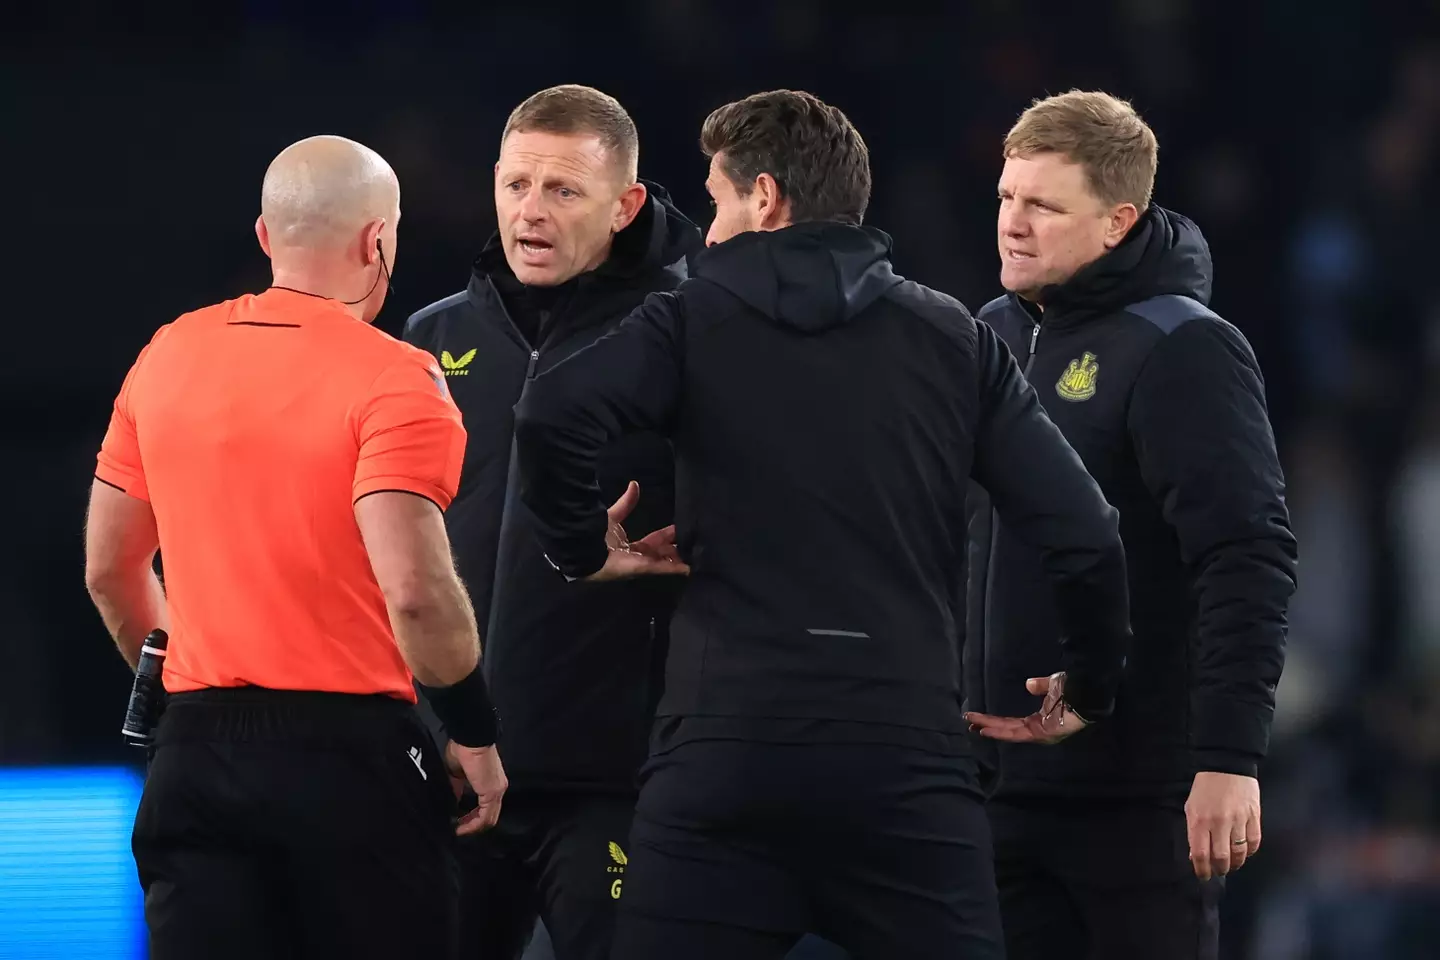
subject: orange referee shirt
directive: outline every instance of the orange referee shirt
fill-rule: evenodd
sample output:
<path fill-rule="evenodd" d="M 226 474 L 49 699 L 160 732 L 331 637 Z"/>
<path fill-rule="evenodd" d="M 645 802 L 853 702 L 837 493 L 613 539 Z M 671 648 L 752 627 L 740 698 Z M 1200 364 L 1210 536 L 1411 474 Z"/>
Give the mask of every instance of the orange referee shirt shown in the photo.
<path fill-rule="evenodd" d="M 98 459 L 97 478 L 151 504 L 157 522 L 172 631 L 163 676 L 169 692 L 244 685 L 415 698 L 411 675 L 401 658 L 353 511 L 353 501 L 377 491 L 406 491 L 426 497 L 445 510 L 456 492 L 466 437 L 459 414 L 432 357 L 351 316 L 335 301 L 274 288 L 184 315 L 160 329 L 138 358 L 123 384 Z"/>

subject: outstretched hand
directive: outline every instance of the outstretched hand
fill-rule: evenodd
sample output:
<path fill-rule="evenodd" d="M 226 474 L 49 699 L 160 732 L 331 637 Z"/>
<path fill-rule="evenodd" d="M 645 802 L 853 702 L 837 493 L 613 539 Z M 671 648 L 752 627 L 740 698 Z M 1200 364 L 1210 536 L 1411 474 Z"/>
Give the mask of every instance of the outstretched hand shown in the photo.
<path fill-rule="evenodd" d="M 584 579 L 591 581 L 606 581 L 648 575 L 688 575 L 691 569 L 681 559 L 675 546 L 676 531 L 673 524 L 649 534 L 638 541 L 630 542 L 623 523 L 639 501 L 639 484 L 631 480 L 622 496 L 607 510 L 608 524 L 606 543 L 609 551 L 604 567 Z"/>
<path fill-rule="evenodd" d="M 972 730 L 988 738 L 1015 743 L 1055 744 L 1088 726 L 1064 701 L 1065 673 L 1060 672 L 1047 677 L 1027 679 L 1026 687 L 1030 694 L 1044 698 L 1038 711 L 1026 717 L 1000 717 L 977 712 L 966 713 L 965 718 L 972 726 Z"/>

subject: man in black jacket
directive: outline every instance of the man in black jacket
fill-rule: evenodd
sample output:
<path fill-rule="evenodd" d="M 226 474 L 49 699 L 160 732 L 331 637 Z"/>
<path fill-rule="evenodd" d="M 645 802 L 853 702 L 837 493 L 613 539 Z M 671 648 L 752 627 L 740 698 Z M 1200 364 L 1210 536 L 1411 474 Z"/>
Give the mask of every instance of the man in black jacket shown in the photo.
<path fill-rule="evenodd" d="M 815 932 L 861 958 L 1003 955 L 989 840 L 959 701 L 958 611 L 967 479 L 973 476 L 994 494 L 1003 516 L 1043 551 L 1069 638 L 1055 648 L 1066 676 L 1030 723 L 1053 740 L 1108 714 L 1128 635 L 1124 562 L 1115 514 L 1040 408 L 1007 348 L 959 303 L 895 274 L 887 235 L 860 225 L 870 190 L 869 154 L 842 112 L 805 93 L 776 90 L 715 110 L 701 130 L 716 216 L 693 277 L 674 292 L 657 294 L 613 332 L 532 382 L 516 411 L 521 488 L 551 560 L 570 578 L 621 573 L 637 564 L 633 553 L 606 543 L 606 512 L 592 472 L 596 454 L 615 437 L 655 429 L 674 439 L 677 476 L 677 546 L 692 571 L 673 621 L 665 691 L 642 784 L 614 953 L 616 960 L 780 958 L 803 931 Z"/>
<path fill-rule="evenodd" d="M 1014 724 L 976 718 L 998 744 L 998 779 L 988 808 L 996 838 L 997 874 L 1011 960 L 1052 957 L 1057 943 L 1080 945 L 1076 957 L 1183 960 L 1217 956 L 1219 878 L 1243 864 L 1262 842 L 1257 767 L 1264 756 L 1284 649 L 1288 603 L 1295 586 L 1296 554 L 1260 372 L 1246 338 L 1208 308 L 1212 262 L 1202 234 L 1191 221 L 1150 203 L 1156 165 L 1156 138 L 1129 105 L 1105 94 L 1073 91 L 1032 105 L 1006 137 L 998 227 L 1002 285 L 1011 292 L 979 313 L 1020 355 L 1045 407 L 1119 512 L 1129 575 L 1134 644 L 1112 718 L 1054 750 L 1034 750 Z M 1044 599 L 1041 556 L 1002 515 L 993 516 L 982 502 L 974 516 L 966 674 L 969 707 L 994 714 L 1025 713 L 1033 702 L 1019 686 L 1058 668 L 1053 639 L 1065 627 Z"/>
<path fill-rule="evenodd" d="M 459 573 L 469 589 L 482 629 L 485 670 L 501 721 L 499 747 L 511 782 L 500 824 L 488 834 L 462 845 L 462 957 L 466 960 L 512 960 L 520 955 L 539 912 L 560 960 L 607 956 L 616 900 L 621 896 L 638 772 L 661 683 L 665 635 L 678 581 L 654 578 L 620 583 L 570 585 L 543 559 L 528 511 L 514 499 L 513 408 L 527 380 L 605 334 L 653 291 L 672 289 L 685 277 L 685 256 L 700 247 L 700 234 L 657 185 L 636 180 L 638 144 L 634 123 L 616 100 L 589 87 L 561 86 L 537 93 L 514 110 L 505 129 L 494 177 L 499 230 L 479 256 L 467 289 L 413 315 L 404 338 L 438 356 L 469 435 L 459 490 L 447 519 Z M 606 448 L 597 467 L 601 486 L 631 530 L 660 531 L 673 521 L 673 460 L 667 440 L 655 432 L 627 437 Z"/>

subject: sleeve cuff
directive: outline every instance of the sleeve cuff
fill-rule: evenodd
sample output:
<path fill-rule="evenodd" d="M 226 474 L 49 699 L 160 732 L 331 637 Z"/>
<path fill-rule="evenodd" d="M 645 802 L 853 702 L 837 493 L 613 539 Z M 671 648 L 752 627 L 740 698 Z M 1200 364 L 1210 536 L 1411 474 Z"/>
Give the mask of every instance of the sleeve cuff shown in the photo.
<path fill-rule="evenodd" d="M 1270 726 L 1273 710 L 1266 706 L 1237 700 L 1196 696 L 1192 701 L 1192 754 L 1198 763 L 1211 765 L 1198 767 L 1219 772 L 1242 773 L 1253 776 L 1255 768 L 1267 753 Z"/>
<path fill-rule="evenodd" d="M 1197 749 L 1191 752 L 1196 772 L 1214 772 L 1253 777 L 1258 777 L 1258 761 L 1254 758 L 1245 755 L 1223 750 L 1209 750 Z"/>
<path fill-rule="evenodd" d="M 608 558 L 609 548 L 601 542 L 594 547 L 578 551 L 558 562 L 551 552 L 544 553 L 546 561 L 555 569 L 563 575 L 568 583 L 583 579 L 601 570 Z"/>
<path fill-rule="evenodd" d="M 130 496 L 143 501 L 149 502 L 148 491 L 142 477 L 123 471 L 108 464 L 103 461 L 98 461 L 94 475 L 96 479 L 125 493 Z"/>
<path fill-rule="evenodd" d="M 1088 722 L 1105 719 L 1112 713 L 1114 705 L 1114 694 L 1106 690 L 1105 685 L 1085 672 L 1072 670 L 1066 672 L 1064 695 L 1064 701 L 1076 713 Z"/>
<path fill-rule="evenodd" d="M 443 513 L 448 508 L 453 498 L 453 494 L 442 486 L 434 483 L 401 476 L 380 476 L 367 478 L 354 484 L 352 495 L 352 503 L 368 495 L 381 492 L 403 492 L 421 496 L 435 503 Z"/>

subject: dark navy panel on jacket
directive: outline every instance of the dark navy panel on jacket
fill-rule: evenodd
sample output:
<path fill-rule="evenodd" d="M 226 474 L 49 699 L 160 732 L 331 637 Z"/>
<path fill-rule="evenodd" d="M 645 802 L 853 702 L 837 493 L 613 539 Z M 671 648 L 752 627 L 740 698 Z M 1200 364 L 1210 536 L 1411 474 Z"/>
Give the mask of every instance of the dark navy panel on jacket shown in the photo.
<path fill-rule="evenodd" d="M 1119 513 L 1129 575 L 1133 644 L 1112 719 L 1052 749 L 999 746 L 1000 796 L 1058 793 L 1185 796 L 1197 769 L 1253 774 L 1266 749 L 1275 688 L 1283 661 L 1288 602 L 1295 585 L 1296 553 L 1259 367 L 1243 335 L 1208 308 L 1212 262 L 1199 228 L 1181 216 L 1153 206 L 1122 244 L 1064 285 L 1042 291 L 1043 311 L 1011 294 L 991 302 L 978 314 L 1017 352 L 1043 404 Z M 983 501 L 974 505 L 968 614 L 967 698 L 972 709 L 1020 715 L 1034 708 L 1023 681 L 1059 668 L 1053 640 L 1061 628 L 1044 594 L 1039 555 L 990 516 Z"/>
<path fill-rule="evenodd" d="M 470 593 L 481 629 L 483 665 L 501 721 L 500 747 L 513 790 L 566 789 L 633 792 L 661 682 L 667 627 L 679 585 L 673 582 L 569 583 L 543 558 L 529 513 L 515 496 L 514 408 L 528 381 L 601 337 L 653 292 L 673 289 L 685 278 L 687 257 L 702 245 L 699 230 L 674 207 L 663 187 L 646 181 L 649 198 L 634 222 L 617 236 L 607 263 L 556 288 L 526 288 L 507 266 L 497 234 L 477 259 L 467 290 L 417 312 L 406 324 L 405 339 L 438 357 L 467 429 L 468 439 L 458 494 L 446 515 L 457 568 Z M 640 502 L 625 526 L 637 538 L 674 521 L 674 464 L 668 440 L 653 432 L 628 436 L 607 447 L 595 467 L 602 492 L 613 503 L 631 479 L 641 486 Z"/>

